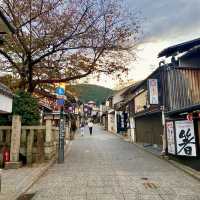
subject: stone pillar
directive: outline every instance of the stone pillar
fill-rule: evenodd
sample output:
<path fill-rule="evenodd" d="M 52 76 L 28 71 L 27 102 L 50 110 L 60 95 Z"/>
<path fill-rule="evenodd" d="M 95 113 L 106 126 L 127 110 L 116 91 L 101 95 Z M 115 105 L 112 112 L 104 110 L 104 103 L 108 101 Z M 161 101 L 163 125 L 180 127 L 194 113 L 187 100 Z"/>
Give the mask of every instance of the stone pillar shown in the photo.
<path fill-rule="evenodd" d="M 9 145 L 11 141 L 11 130 L 6 130 L 6 145 Z"/>
<path fill-rule="evenodd" d="M 22 129 L 21 136 L 21 144 L 23 144 L 23 146 L 27 143 L 26 138 L 27 140 L 26 135 L 27 137 L 26 133 L 26 129 Z"/>
<path fill-rule="evenodd" d="M 12 131 L 11 140 L 10 157 L 10 162 L 5 163 L 5 168 L 18 168 L 22 165 L 21 164 L 19 161 L 20 142 L 21 132 L 21 117 L 17 115 L 13 115 L 12 122 Z"/>
<path fill-rule="evenodd" d="M 50 160 L 53 156 L 54 152 L 53 151 L 53 144 L 52 129 L 52 121 L 49 119 L 46 120 L 46 125 L 45 140 L 45 159 Z"/>
<path fill-rule="evenodd" d="M 42 163 L 44 160 L 44 134 L 42 130 L 38 130 L 37 133 L 37 147 L 36 162 L 38 163 Z"/>
<path fill-rule="evenodd" d="M 33 149 L 34 135 L 34 130 L 30 130 L 30 131 L 27 136 L 27 164 L 30 165 L 32 164 L 33 160 Z"/>

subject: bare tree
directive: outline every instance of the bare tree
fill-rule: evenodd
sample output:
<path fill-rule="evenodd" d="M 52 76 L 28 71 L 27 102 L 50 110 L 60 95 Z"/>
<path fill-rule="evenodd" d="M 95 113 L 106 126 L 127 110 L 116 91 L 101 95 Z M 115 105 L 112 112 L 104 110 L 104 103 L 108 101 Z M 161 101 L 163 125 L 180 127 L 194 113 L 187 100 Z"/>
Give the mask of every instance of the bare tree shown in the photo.
<path fill-rule="evenodd" d="M 130 49 L 129 43 L 134 44 L 139 32 L 140 27 L 137 19 L 133 16 L 131 20 L 122 8 L 123 4 L 120 0 L 41 0 L 4 0 L 0 8 L 5 14 L 13 25 L 16 31 L 14 35 L 7 34 L 5 45 L 0 48 L 0 70 L 6 72 L 12 73 L 16 78 L 20 79 L 20 88 L 33 92 L 36 86 L 51 83 L 65 82 L 82 78 L 94 72 L 100 72 L 109 73 L 122 72 L 127 70 L 126 65 L 125 53 Z"/>

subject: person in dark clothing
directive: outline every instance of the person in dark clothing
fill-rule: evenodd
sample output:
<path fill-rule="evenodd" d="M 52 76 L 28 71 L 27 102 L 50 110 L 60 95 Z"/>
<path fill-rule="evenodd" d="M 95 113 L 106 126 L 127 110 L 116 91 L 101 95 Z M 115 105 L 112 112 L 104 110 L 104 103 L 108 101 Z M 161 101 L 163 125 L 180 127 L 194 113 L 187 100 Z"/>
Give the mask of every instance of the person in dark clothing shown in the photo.
<path fill-rule="evenodd" d="M 71 140 L 74 139 L 74 136 L 77 128 L 76 123 L 74 120 L 71 122 L 71 126 L 70 137 Z"/>
<path fill-rule="evenodd" d="M 93 125 L 92 121 L 91 120 L 88 124 L 90 135 L 92 135 Z"/>

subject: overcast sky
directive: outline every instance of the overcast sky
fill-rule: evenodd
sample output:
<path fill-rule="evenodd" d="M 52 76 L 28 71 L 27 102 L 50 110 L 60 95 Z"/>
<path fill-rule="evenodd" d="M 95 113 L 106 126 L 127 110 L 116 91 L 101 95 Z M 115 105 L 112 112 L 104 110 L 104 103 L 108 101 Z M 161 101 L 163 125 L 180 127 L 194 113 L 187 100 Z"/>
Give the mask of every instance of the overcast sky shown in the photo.
<path fill-rule="evenodd" d="M 140 80 L 143 79 L 153 71 L 158 65 L 159 60 L 157 58 L 158 53 L 163 49 L 169 46 L 200 37 L 200 0 L 125 0 L 127 4 L 127 8 L 138 12 L 142 20 L 142 28 L 143 34 L 140 40 L 140 44 L 136 52 L 138 57 L 137 62 L 133 63 L 130 62 L 130 70 L 128 79 Z M 104 76 L 104 81 L 99 82 L 95 82 L 95 83 L 109 87 L 113 87 L 116 83 L 116 82 L 110 80 Z"/>

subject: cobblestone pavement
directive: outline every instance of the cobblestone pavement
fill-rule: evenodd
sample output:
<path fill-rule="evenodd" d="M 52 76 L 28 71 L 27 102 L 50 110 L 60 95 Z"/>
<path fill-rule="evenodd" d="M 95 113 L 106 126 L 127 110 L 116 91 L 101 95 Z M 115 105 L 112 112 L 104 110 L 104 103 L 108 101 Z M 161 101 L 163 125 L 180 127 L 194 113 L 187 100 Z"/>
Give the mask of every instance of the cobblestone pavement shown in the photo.
<path fill-rule="evenodd" d="M 113 135 L 106 133 L 96 126 L 94 129 L 94 134 L 90 137 L 88 132 L 84 137 L 78 136 L 73 142 L 72 147 L 63 164 L 56 164 L 50 168 L 47 172 L 27 193 L 35 193 L 33 200 L 118 200 L 200 200 L 200 182 L 199 182 L 171 165 L 165 161 L 151 155 L 138 148 L 134 145 L 128 143 Z"/>
<path fill-rule="evenodd" d="M 45 170 L 48 164 L 49 163 L 44 163 L 42 164 L 36 164 L 32 167 L 24 167 L 17 169 L 2 170 L 2 180 L 1 187 L 0 200 L 8 200 L 9 198 L 17 193 L 19 193 L 28 185 L 33 181 L 29 178 L 33 179 L 40 174 L 41 174 L 41 172 Z"/>

